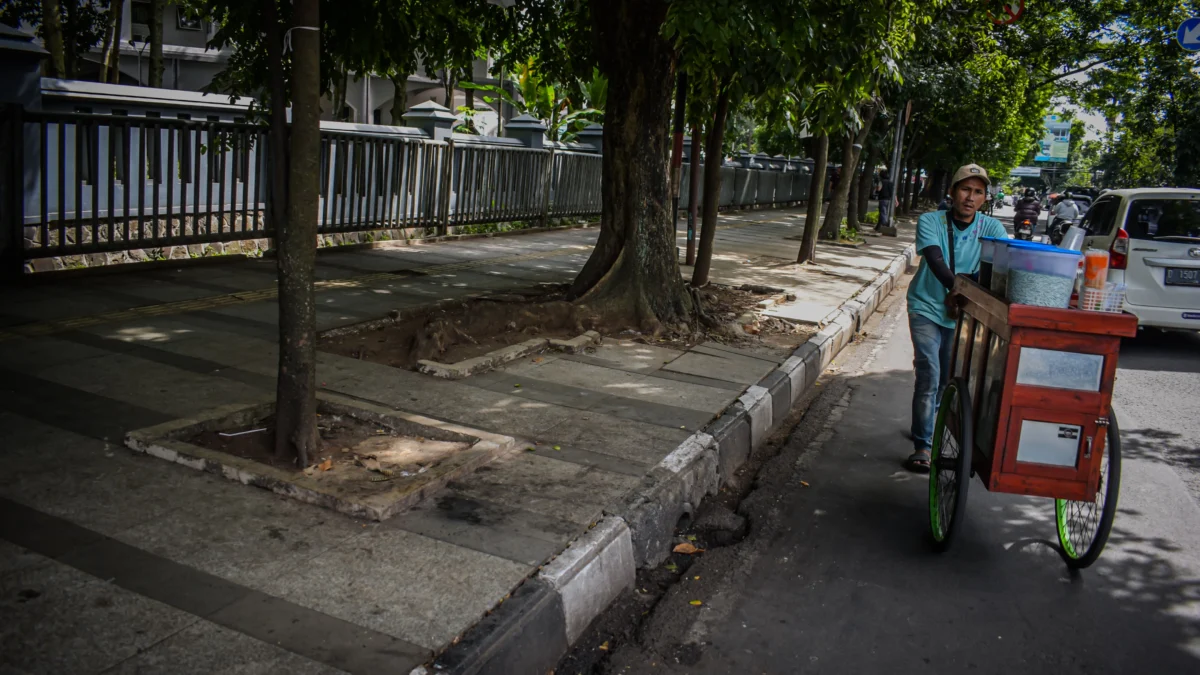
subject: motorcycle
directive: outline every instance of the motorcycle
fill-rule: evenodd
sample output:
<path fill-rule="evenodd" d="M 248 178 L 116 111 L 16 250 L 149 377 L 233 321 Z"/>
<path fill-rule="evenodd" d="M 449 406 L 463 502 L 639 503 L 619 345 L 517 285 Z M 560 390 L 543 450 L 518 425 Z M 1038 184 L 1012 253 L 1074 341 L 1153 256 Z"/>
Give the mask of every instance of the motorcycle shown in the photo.
<path fill-rule="evenodd" d="M 1031 241 L 1033 238 L 1034 225 L 1031 219 L 1026 218 L 1017 222 L 1014 229 L 1016 239 L 1021 240 Z"/>
<path fill-rule="evenodd" d="M 1047 233 L 1053 246 L 1058 246 L 1062 241 L 1068 229 L 1075 224 L 1077 219 L 1055 217 L 1047 228 Z"/>

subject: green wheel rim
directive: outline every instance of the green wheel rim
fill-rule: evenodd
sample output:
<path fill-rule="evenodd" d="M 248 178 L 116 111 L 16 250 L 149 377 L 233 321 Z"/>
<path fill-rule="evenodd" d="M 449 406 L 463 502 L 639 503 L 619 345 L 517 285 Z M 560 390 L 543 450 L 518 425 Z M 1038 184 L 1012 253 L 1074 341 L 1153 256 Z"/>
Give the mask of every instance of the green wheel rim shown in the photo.
<path fill-rule="evenodd" d="M 1056 521 L 1060 543 L 1066 556 L 1072 559 L 1080 559 L 1089 551 L 1098 532 L 1108 495 L 1108 485 L 1111 450 L 1102 457 L 1098 494 L 1092 502 L 1073 501 L 1060 499 L 1055 500 Z"/>
<path fill-rule="evenodd" d="M 956 384 L 951 383 L 944 394 L 936 417 L 930 463 L 929 482 L 929 504 L 931 531 L 935 541 L 940 543 L 946 538 L 954 513 L 958 490 L 957 483 L 957 471 L 938 466 L 951 463 L 938 461 L 945 456 L 956 460 L 960 452 L 957 438 L 947 426 L 947 413 L 957 406 L 958 390 Z M 948 395 L 952 391 L 954 397 Z"/>

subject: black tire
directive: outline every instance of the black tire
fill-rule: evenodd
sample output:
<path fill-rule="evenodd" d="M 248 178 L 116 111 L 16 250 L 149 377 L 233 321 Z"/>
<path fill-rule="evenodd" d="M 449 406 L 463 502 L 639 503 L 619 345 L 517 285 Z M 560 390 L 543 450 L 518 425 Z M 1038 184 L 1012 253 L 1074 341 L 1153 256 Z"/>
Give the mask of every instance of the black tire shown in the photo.
<path fill-rule="evenodd" d="M 1056 523 L 1063 557 L 1069 568 L 1082 569 L 1094 563 L 1100 556 L 1108 540 L 1118 505 L 1121 475 L 1121 446 L 1118 422 L 1114 412 L 1110 408 L 1107 432 L 1107 444 L 1101 466 L 1101 485 L 1095 500 L 1090 502 L 1055 500 Z"/>
<path fill-rule="evenodd" d="M 945 388 L 938 410 L 933 435 L 929 480 L 930 531 L 934 549 L 940 552 L 947 550 L 965 520 L 968 489 L 971 475 L 971 458 L 973 443 L 973 422 L 971 402 L 967 396 L 967 388 L 962 378 L 954 378 Z"/>

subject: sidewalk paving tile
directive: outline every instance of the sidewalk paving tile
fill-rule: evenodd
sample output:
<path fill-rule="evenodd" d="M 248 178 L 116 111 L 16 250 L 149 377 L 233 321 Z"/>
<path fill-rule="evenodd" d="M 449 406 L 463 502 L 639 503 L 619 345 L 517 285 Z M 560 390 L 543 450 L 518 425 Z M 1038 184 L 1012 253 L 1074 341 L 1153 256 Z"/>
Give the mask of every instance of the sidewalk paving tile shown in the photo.
<path fill-rule="evenodd" d="M 0 578 L 0 639 L 5 667 L 36 675 L 58 675 L 66 673 L 97 673 L 136 655 L 198 620 L 195 616 L 114 586 L 75 569 L 47 559 L 47 563 L 17 571 Z"/>
<path fill-rule="evenodd" d="M 105 675 L 148 675 L 158 673 L 170 673 L 174 675 L 211 675 L 215 673 L 237 673 L 241 675 L 339 675 L 345 671 L 318 663 L 275 646 L 207 621 L 198 621 L 107 671 Z"/>
<path fill-rule="evenodd" d="M 772 363 L 755 358 L 730 353 L 717 355 L 700 353 L 693 351 L 682 356 L 663 367 L 664 371 L 694 375 L 735 382 L 747 385 L 753 384 L 773 368 Z"/>
<path fill-rule="evenodd" d="M 531 566 L 496 557 L 398 529 L 370 524 L 363 533 L 331 550 L 289 568 L 262 584 L 262 591 L 324 613 L 432 649 L 439 649 L 473 624 L 531 571 Z"/>
<path fill-rule="evenodd" d="M 525 452 L 493 462 L 475 473 L 450 483 L 449 487 L 457 493 L 483 500 L 555 517 L 585 526 L 595 521 L 604 508 L 639 482 L 639 478 L 610 472 Z"/>

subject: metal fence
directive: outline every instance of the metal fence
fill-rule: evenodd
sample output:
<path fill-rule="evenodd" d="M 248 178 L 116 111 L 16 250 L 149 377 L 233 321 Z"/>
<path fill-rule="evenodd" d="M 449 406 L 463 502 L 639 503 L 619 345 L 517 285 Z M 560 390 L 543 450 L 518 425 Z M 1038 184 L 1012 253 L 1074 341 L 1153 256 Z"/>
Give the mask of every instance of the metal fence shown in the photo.
<path fill-rule="evenodd" d="M 105 114 L 19 111 L 15 128 L 23 130 L 24 150 L 16 149 L 3 193 L 17 197 L 9 211 L 20 224 L 20 256 L 23 260 L 271 238 L 270 158 L 264 126 L 214 117 L 195 121 L 186 113 Z M 423 229 L 445 235 L 452 227 L 505 222 L 543 222 L 553 218 L 592 216 L 601 213 L 601 155 L 555 144 L 546 149 L 523 148 L 518 140 L 454 136 L 437 141 L 412 128 L 329 125 L 321 132 L 318 233 L 322 235 L 371 231 Z M 801 201 L 807 198 L 807 165 L 792 161 L 786 170 L 724 167 L 720 206 L 742 208 Z"/>
<path fill-rule="evenodd" d="M 270 162 L 265 128 L 248 123 L 146 115 L 101 115 L 89 113 L 25 112 L 21 121 L 25 136 L 20 193 L 24 259 L 30 259 L 270 237 Z M 600 154 L 581 152 L 430 140 L 409 134 L 324 129 L 321 142 L 318 234 L 431 227 L 443 235 L 453 226 L 593 215 L 600 213 Z"/>
<path fill-rule="evenodd" d="M 26 136 L 23 213 L 25 257 L 32 258 L 264 237 L 267 232 L 263 214 L 266 204 L 264 129 L 253 124 L 222 122 L 204 122 L 157 117 L 55 113 L 26 113 L 23 126 Z"/>

